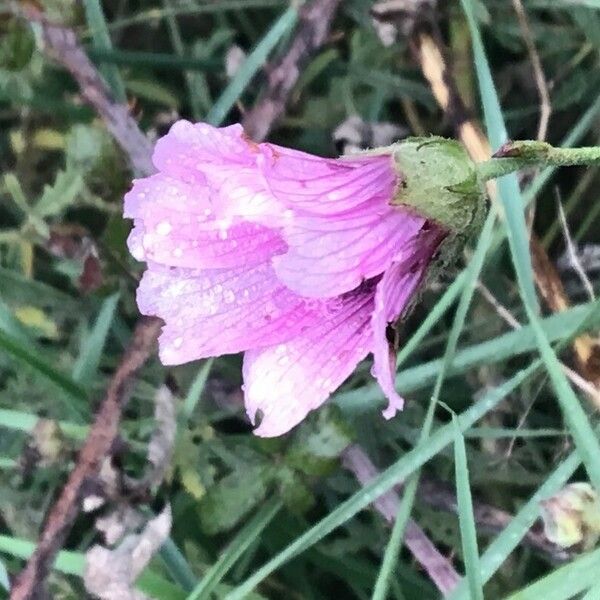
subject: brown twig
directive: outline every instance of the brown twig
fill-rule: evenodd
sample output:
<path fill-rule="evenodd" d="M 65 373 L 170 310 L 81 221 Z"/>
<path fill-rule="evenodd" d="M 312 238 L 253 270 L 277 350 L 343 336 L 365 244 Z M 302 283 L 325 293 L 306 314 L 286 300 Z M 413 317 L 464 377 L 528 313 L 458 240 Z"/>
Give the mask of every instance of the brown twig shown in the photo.
<path fill-rule="evenodd" d="M 122 358 L 108 387 L 77 462 L 57 500 L 48 513 L 36 550 L 15 580 L 10 596 L 10 600 L 37 600 L 44 597 L 45 581 L 50 567 L 63 544 L 77 516 L 83 489 L 87 481 L 94 478 L 116 439 L 123 407 L 127 400 L 127 386 L 152 352 L 163 322 L 155 318 L 142 318 L 137 324 L 129 347 Z M 77 41 L 76 35 L 71 29 L 51 23 L 33 4 L 13 2 L 10 6 L 11 11 L 39 25 L 47 53 L 70 72 L 79 85 L 82 96 L 96 111 L 125 154 L 135 174 L 142 177 L 155 171 L 151 160 L 152 146 L 130 114 L 128 107 L 115 101 L 102 78 Z M 313 50 L 323 43 L 339 0 L 316 0 L 302 10 L 298 33 L 288 53 L 275 67 L 279 70 L 279 75 L 274 71 L 262 100 L 246 119 L 246 126 L 251 129 L 256 140 L 264 138 L 283 110 L 290 91 L 298 78 L 301 67 Z"/>
<path fill-rule="evenodd" d="M 10 5 L 14 12 L 39 25 L 46 53 L 66 68 L 78 83 L 82 96 L 98 113 L 107 128 L 124 152 L 135 174 L 139 176 L 148 175 L 155 171 L 151 159 L 152 147 L 148 139 L 141 131 L 129 112 L 128 107 L 116 101 L 112 96 L 108 87 L 78 42 L 74 30 L 50 22 L 42 12 L 31 3 L 14 4 Z"/>
<path fill-rule="evenodd" d="M 128 398 L 128 388 L 133 377 L 150 355 L 162 324 L 161 320 L 154 318 L 142 318 L 136 326 L 130 344 L 110 382 L 86 441 L 78 456 L 77 462 L 58 498 L 49 513 L 35 551 L 24 569 L 15 580 L 10 596 L 10 600 L 35 600 L 44 596 L 44 581 L 51 565 L 58 551 L 62 546 L 79 511 L 79 505 L 86 482 L 97 473 L 104 457 L 108 454 L 117 435 L 123 407 Z"/>
<path fill-rule="evenodd" d="M 449 559 L 443 556 L 419 526 L 413 520 L 409 520 L 406 530 L 405 543 L 417 562 L 423 567 L 442 594 L 446 595 L 452 590 L 460 578 Z M 458 515 L 458 506 L 456 496 L 452 488 L 445 483 L 427 475 L 422 475 L 417 493 L 418 500 L 433 509 Z M 474 498 L 474 518 L 480 532 L 497 533 L 503 531 L 514 518 L 512 514 Z M 358 445 L 352 445 L 344 451 L 343 460 L 344 466 L 353 473 L 359 482 L 363 485 L 379 473 L 363 450 Z M 531 530 L 521 539 L 521 544 L 536 551 L 553 563 L 562 563 L 570 557 L 569 553 L 549 542 L 542 532 Z M 396 517 L 399 500 L 398 494 L 392 491 L 378 498 L 373 505 L 390 525 Z"/>
<path fill-rule="evenodd" d="M 85 484 L 98 473 L 101 463 L 108 454 L 117 436 L 123 407 L 128 399 L 128 387 L 133 378 L 152 352 L 162 324 L 157 318 L 142 318 L 136 326 L 129 346 L 121 360 L 109 384 L 85 443 L 78 456 L 77 462 L 57 500 L 48 513 L 35 551 L 20 574 L 16 578 L 10 594 L 11 600 L 33 600 L 45 597 L 45 580 L 56 555 L 62 546 L 78 514 Z M 113 99 L 107 86 L 77 41 L 76 35 L 72 30 L 52 23 L 32 4 L 14 4 L 10 7 L 16 13 L 39 25 L 46 52 L 66 68 L 73 76 L 79 85 L 82 96 L 98 113 L 109 131 L 121 147 L 136 175 L 147 175 L 153 172 L 150 143 L 129 113 L 127 106 L 120 104 Z"/>
<path fill-rule="evenodd" d="M 454 568 L 450 560 L 443 556 L 415 521 L 410 518 L 406 525 L 404 540 L 407 547 L 417 562 L 422 566 L 441 593 L 446 596 L 454 589 L 460 580 L 460 576 Z M 362 486 L 378 475 L 378 471 L 363 450 L 358 445 L 352 445 L 345 450 L 343 457 L 344 466 L 353 473 Z M 390 525 L 395 520 L 399 504 L 399 498 L 395 491 L 390 491 L 374 500 L 373 505 Z"/>
<path fill-rule="evenodd" d="M 284 56 L 266 68 L 267 76 L 267 84 L 265 90 L 260 95 L 255 105 L 245 116 L 243 120 L 243 126 L 249 137 L 256 141 L 264 140 L 271 128 L 284 111 L 290 94 L 299 79 L 302 69 L 316 49 L 323 45 L 328 35 L 332 21 L 340 0 L 314 0 L 302 7 L 296 32 L 293 40 Z"/>

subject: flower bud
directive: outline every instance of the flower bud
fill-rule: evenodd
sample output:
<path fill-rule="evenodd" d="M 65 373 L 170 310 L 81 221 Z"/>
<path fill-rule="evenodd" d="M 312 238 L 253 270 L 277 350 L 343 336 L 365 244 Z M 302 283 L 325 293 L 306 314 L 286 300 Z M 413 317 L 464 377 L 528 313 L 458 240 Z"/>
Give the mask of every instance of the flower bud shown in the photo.
<path fill-rule="evenodd" d="M 478 177 L 475 164 L 468 155 L 464 147 L 458 141 L 437 137 L 409 138 L 393 146 L 393 157 L 395 166 L 402 180 L 393 200 L 393 205 L 410 207 L 418 214 L 428 217 L 445 227 L 453 235 L 467 238 L 479 229 L 485 215 L 487 205 L 485 189 Z"/>
<path fill-rule="evenodd" d="M 563 548 L 568 548 L 575 545 L 581 545 L 583 549 L 591 549 L 596 543 L 600 537 L 600 497 L 591 485 L 583 482 L 568 484 L 555 495 L 541 503 L 544 526 L 544 532 L 548 540 Z"/>

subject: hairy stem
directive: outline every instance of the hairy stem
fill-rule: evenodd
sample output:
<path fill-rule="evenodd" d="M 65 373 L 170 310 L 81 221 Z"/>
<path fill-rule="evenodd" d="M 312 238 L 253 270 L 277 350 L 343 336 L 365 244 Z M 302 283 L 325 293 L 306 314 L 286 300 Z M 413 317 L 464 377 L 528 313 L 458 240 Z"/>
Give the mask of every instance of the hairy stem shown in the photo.
<path fill-rule="evenodd" d="M 479 176 L 484 181 L 494 179 L 530 166 L 559 166 L 592 165 L 600 163 L 600 147 L 562 148 L 556 148 L 545 142 L 531 141 L 520 141 L 516 142 L 510 142 L 505 145 L 489 160 L 482 162 L 477 165 Z"/>

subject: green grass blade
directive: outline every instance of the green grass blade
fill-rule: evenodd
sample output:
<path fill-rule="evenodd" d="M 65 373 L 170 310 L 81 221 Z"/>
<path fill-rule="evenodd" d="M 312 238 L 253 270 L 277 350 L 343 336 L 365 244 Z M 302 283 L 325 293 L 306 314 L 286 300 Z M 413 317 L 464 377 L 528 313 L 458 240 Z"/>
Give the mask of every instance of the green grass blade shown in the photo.
<path fill-rule="evenodd" d="M 417 475 L 413 475 L 406 486 L 403 493 L 402 500 L 399 505 L 389 541 L 386 547 L 383 559 L 374 588 L 372 596 L 372 600 L 384 600 L 388 597 L 391 581 L 391 577 L 394 567 L 397 562 L 406 526 L 411 514 L 418 487 L 419 479 Z"/>
<path fill-rule="evenodd" d="M 196 578 L 189 564 L 184 556 L 170 536 L 165 541 L 159 550 L 159 554 L 168 570 L 173 580 L 177 582 L 180 587 L 186 591 L 191 590 L 195 584 Z"/>
<path fill-rule="evenodd" d="M 8 575 L 8 573 L 4 564 L 3 561 L 0 561 L 0 586 L 1 586 L 7 591 L 11 590 L 10 589 L 10 583 Z"/>
<path fill-rule="evenodd" d="M 485 342 L 469 346 L 458 351 L 448 369 L 447 375 L 457 375 L 481 365 L 494 364 L 537 349 L 535 334 L 530 324 L 518 330 L 512 331 Z M 586 329 L 597 327 L 600 322 L 600 300 L 573 307 L 564 312 L 553 315 L 541 320 L 541 325 L 545 334 L 550 341 L 562 341 L 571 339 Z M 404 394 L 422 389 L 434 382 L 443 364 L 443 359 L 440 358 L 400 371 L 396 378 L 396 388 Z M 378 386 L 369 384 L 360 389 L 337 394 L 333 400 L 344 410 L 350 412 L 358 412 L 372 407 L 375 402 L 383 402 L 383 396 Z"/>
<path fill-rule="evenodd" d="M 537 338 L 542 357 L 546 365 L 547 370 L 565 419 L 590 479 L 595 488 L 600 490 L 600 444 L 587 416 L 565 375 L 556 354 L 550 345 L 536 316 L 532 314 L 531 323 Z"/>
<path fill-rule="evenodd" d="M 597 600 L 600 596 L 600 584 L 594 584 L 588 591 L 581 599 L 582 600 Z"/>
<path fill-rule="evenodd" d="M 61 392 L 67 407 L 74 418 L 82 419 L 87 414 L 86 392 L 84 388 L 50 364 L 30 347 L 25 346 L 22 342 L 13 338 L 4 332 L 0 330 L 0 348 L 19 362 L 32 370 L 53 384 Z"/>
<path fill-rule="evenodd" d="M 181 589 L 150 570 L 146 568 L 135 585 L 141 591 L 166 600 L 184 600 L 185 594 Z M 53 568 L 61 573 L 82 577 L 85 565 L 85 556 L 81 553 L 69 551 L 60 551 L 54 563 Z M 0 535 L 0 553 L 18 558 L 29 559 L 35 548 L 35 543 L 6 535 Z"/>
<path fill-rule="evenodd" d="M 514 173 L 497 179 L 498 190 L 506 224 L 506 231 L 520 288 L 524 302 L 537 312 L 539 308 L 533 277 L 524 208 L 517 178 Z M 492 149 L 496 150 L 507 141 L 508 137 L 499 101 L 473 10 L 472 0 L 461 0 L 467 19 L 472 40 L 474 59 L 482 103 L 487 133 Z"/>
<path fill-rule="evenodd" d="M 467 457 L 464 437 L 459 427 L 455 416 L 453 414 L 454 438 L 455 475 L 456 482 L 459 523 L 465 565 L 466 577 L 472 600 L 484 600 L 482 580 L 480 574 L 479 555 L 471 492 L 469 482 Z"/>
<path fill-rule="evenodd" d="M 257 585 L 281 566 L 322 539 L 338 527 L 353 517 L 380 496 L 388 491 L 399 482 L 404 480 L 447 446 L 452 443 L 454 435 L 454 427 L 451 423 L 442 427 L 432 434 L 426 445 L 419 445 L 367 484 L 358 492 L 342 503 L 324 518 L 261 567 L 251 576 L 227 596 L 228 600 L 241 600 Z M 461 431 L 465 431 L 515 389 L 541 366 L 540 360 L 520 371 L 509 380 L 486 394 L 469 409 L 457 417 Z"/>
<path fill-rule="evenodd" d="M 506 141 L 508 137 L 500 105 L 491 73 L 485 54 L 483 43 L 475 16 L 472 0 L 460 0 L 466 15 L 470 33 L 479 88 L 482 104 L 484 108 L 484 118 L 486 129 L 490 144 L 493 150 L 497 149 Z"/>
<path fill-rule="evenodd" d="M 600 548 L 590 553 L 585 554 L 572 562 L 556 570 L 537 582 L 510 596 L 507 600 L 538 600 L 542 598 L 546 600 L 568 600 L 580 593 L 586 591 L 589 587 L 598 583 L 598 573 L 600 569 Z"/>
<path fill-rule="evenodd" d="M 15 431 L 22 431 L 28 433 L 34 429 L 40 419 L 37 415 L 12 409 L 0 409 L 0 426 Z M 89 427 L 87 426 L 64 421 L 58 421 L 61 432 L 70 438 L 81 441 L 85 439 L 89 431 Z"/>
<path fill-rule="evenodd" d="M 569 383 L 544 333 L 538 317 L 539 305 L 535 289 L 529 244 L 529 236 L 523 208 L 524 207 L 516 175 L 512 174 L 498 179 L 499 195 L 504 211 L 508 240 L 521 294 L 536 340 L 541 355 L 545 363 L 566 421 L 581 455 L 590 479 L 596 488 L 600 490 L 600 463 L 597 459 L 600 454 L 600 444 L 593 431 L 591 425 Z M 473 42 L 473 51 L 489 136 L 494 149 L 503 143 L 507 138 L 499 102 L 473 11 L 471 0 L 461 0 L 468 20 Z"/>
<path fill-rule="evenodd" d="M 112 50 L 112 44 L 102 7 L 99 0 L 83 0 L 87 23 L 92 35 L 93 45 L 100 50 Z M 125 103 L 127 99 L 124 84 L 117 66 L 113 64 L 106 63 L 101 66 L 101 71 L 116 99 L 121 103 Z"/>
<path fill-rule="evenodd" d="M 203 363 L 198 372 L 189 389 L 184 401 L 182 410 L 183 416 L 186 420 L 189 420 L 196 408 L 208 379 L 214 360 L 212 357 Z"/>
<path fill-rule="evenodd" d="M 165 8 L 165 16 L 168 30 L 172 45 L 177 56 L 182 58 L 186 53 L 186 49 L 181 34 L 177 19 L 173 12 L 173 5 L 172 0 L 163 0 L 163 5 Z M 203 114 L 202 105 L 198 91 L 198 86 L 195 85 L 195 77 L 204 77 L 199 73 L 194 74 L 186 71 L 184 75 L 188 91 L 189 101 L 192 113 L 195 120 L 200 120 Z"/>
<path fill-rule="evenodd" d="M 189 595 L 187 600 L 207 600 L 211 598 L 216 587 L 227 573 L 258 537 L 279 511 L 282 506 L 281 500 L 274 498 L 263 505 L 253 518 L 243 527 L 214 564 L 208 570 L 202 579 Z"/>
<path fill-rule="evenodd" d="M 487 217 L 475 252 L 466 271 L 465 282 L 453 322 L 442 362 L 430 401 L 426 417 L 419 436 L 418 445 L 426 445 L 432 426 L 436 407 L 438 403 L 443 383 L 451 363 L 455 355 L 460 335 L 462 331 L 475 288 L 475 284 L 481 270 L 491 239 L 496 216 L 493 210 Z M 397 556 L 399 548 L 407 522 L 411 515 L 419 482 L 419 472 L 417 471 L 406 485 L 405 489 L 380 571 L 377 579 L 373 596 L 373 600 L 383 600 L 387 597 L 391 571 Z"/>
<path fill-rule="evenodd" d="M 110 328 L 114 318 L 115 312 L 119 299 L 119 294 L 114 294 L 106 299 L 103 303 L 95 323 L 91 331 L 83 340 L 81 350 L 73 368 L 72 376 L 73 380 L 83 385 L 89 385 L 93 380 L 97 374 L 103 351 Z"/>
<path fill-rule="evenodd" d="M 234 104 L 240 97 L 253 77 L 265 63 L 269 55 L 282 38 L 296 23 L 298 15 L 298 9 L 291 5 L 279 18 L 264 37 L 248 56 L 235 75 L 213 106 L 206 117 L 206 121 L 211 124 L 217 126 L 221 124 Z"/>
<path fill-rule="evenodd" d="M 581 461 L 577 453 L 573 451 L 552 473 L 529 500 L 521 508 L 509 524 L 488 547 L 480 558 L 480 569 L 482 581 L 487 582 L 500 567 L 513 550 L 518 546 L 520 542 L 540 515 L 540 502 L 554 494 L 562 488 L 580 465 Z M 447 600 L 470 600 L 469 589 L 466 581 L 462 581 Z"/>

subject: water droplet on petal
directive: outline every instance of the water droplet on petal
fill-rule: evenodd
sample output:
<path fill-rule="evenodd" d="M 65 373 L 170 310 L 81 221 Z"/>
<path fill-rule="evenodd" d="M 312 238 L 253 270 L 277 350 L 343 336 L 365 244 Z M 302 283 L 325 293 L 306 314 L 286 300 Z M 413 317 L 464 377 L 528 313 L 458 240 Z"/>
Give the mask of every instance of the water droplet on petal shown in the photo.
<path fill-rule="evenodd" d="M 141 244 L 129 248 L 132 255 L 136 260 L 141 261 L 145 258 L 145 252 L 143 246 Z"/>
<path fill-rule="evenodd" d="M 167 221 L 161 221 L 156 227 L 156 233 L 160 235 L 166 236 L 167 235 L 171 232 L 172 228 L 171 224 Z"/>

